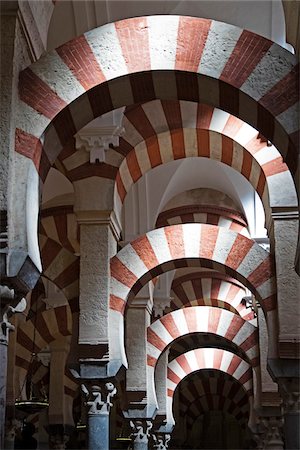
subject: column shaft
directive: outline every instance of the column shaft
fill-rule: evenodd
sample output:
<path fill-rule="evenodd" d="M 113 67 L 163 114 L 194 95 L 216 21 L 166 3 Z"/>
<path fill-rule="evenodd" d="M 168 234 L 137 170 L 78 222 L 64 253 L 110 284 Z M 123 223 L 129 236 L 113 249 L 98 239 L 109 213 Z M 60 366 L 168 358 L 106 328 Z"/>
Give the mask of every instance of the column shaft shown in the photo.
<path fill-rule="evenodd" d="M 109 450 L 109 413 L 104 413 L 102 414 L 92 415 L 88 415 L 88 448 L 91 450 Z"/>

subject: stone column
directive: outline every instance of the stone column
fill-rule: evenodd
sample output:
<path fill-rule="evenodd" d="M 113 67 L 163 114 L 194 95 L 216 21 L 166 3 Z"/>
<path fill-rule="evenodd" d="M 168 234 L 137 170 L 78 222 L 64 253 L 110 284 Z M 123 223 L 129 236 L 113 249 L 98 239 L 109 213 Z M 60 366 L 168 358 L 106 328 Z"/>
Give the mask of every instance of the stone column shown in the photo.
<path fill-rule="evenodd" d="M 275 244 L 271 251 L 275 255 L 276 269 L 277 291 L 277 303 L 278 317 L 273 317 L 273 326 L 277 328 L 277 321 L 279 329 L 270 333 L 276 338 L 278 334 L 278 352 L 270 354 L 272 342 L 269 341 L 269 358 L 276 357 L 278 353 L 280 358 L 299 358 L 299 352 L 300 319 L 299 306 L 300 279 L 295 270 L 295 250 L 297 247 L 299 224 L 299 214 L 296 206 L 291 207 L 272 207 L 272 216 L 273 220 L 271 230 L 269 226 L 269 232 L 272 237 Z M 270 320 L 267 327 L 270 329 Z M 282 189 L 279 185 L 277 189 Z"/>
<path fill-rule="evenodd" d="M 49 425 L 48 429 L 50 448 L 57 448 L 64 449 L 67 441 L 73 430 L 72 404 L 66 400 L 66 396 L 64 391 L 65 383 L 64 381 L 65 375 L 66 362 L 70 347 L 70 337 L 51 342 L 50 347 L 51 352 L 50 367 L 49 400 L 49 409 L 48 411 Z"/>
<path fill-rule="evenodd" d="M 300 391 L 299 378 L 283 378 L 279 380 L 279 388 L 281 396 L 283 400 L 284 433 L 286 449 L 300 449 Z"/>
<path fill-rule="evenodd" d="M 110 285 L 110 259 L 117 251 L 117 243 L 119 236 L 119 229 L 113 215 L 110 211 L 76 211 L 77 218 L 80 225 L 80 295 L 79 304 L 80 308 L 79 325 L 79 345 L 83 344 L 98 346 L 97 355 L 98 358 L 104 355 L 108 349 L 108 316 Z M 101 356 L 101 345 L 104 348 Z"/>
<path fill-rule="evenodd" d="M 143 290 L 132 302 L 127 310 L 126 317 L 126 351 L 128 362 L 128 369 L 126 373 L 126 389 L 129 401 L 138 401 L 146 396 L 147 384 L 147 340 L 146 331 L 150 323 L 151 314 L 153 302 L 147 285 Z M 141 398 L 138 398 L 138 391 L 141 395 Z"/>
<path fill-rule="evenodd" d="M 282 428 L 283 426 L 283 422 L 282 417 L 278 416 L 272 416 L 268 417 L 263 417 L 262 422 L 264 428 L 263 439 L 263 448 L 271 450 L 284 450 L 283 436 L 283 432 Z M 287 450 L 291 448 L 286 446 Z"/>
<path fill-rule="evenodd" d="M 159 433 L 153 433 L 152 436 L 154 442 L 153 447 L 154 449 L 161 450 L 167 450 L 168 448 L 169 442 L 171 438 L 171 435 L 168 433 L 163 433 L 157 432 Z"/>
<path fill-rule="evenodd" d="M 101 383 L 95 384 L 88 388 L 84 385 L 82 385 L 82 389 L 87 399 L 86 404 L 88 408 L 88 449 L 93 450 L 109 450 L 109 415 L 112 404 L 112 399 L 118 391 L 112 382 L 103 382 Z"/>
<path fill-rule="evenodd" d="M 136 450 L 147 450 L 148 448 L 149 439 L 150 435 L 150 429 L 151 431 L 153 425 L 151 420 L 142 419 L 138 418 L 140 419 L 134 419 L 130 420 L 130 425 L 132 429 L 132 433 L 131 436 L 133 440 L 133 449 Z"/>
<path fill-rule="evenodd" d="M 4 443 L 5 427 L 6 401 L 7 368 L 7 353 L 9 334 L 9 330 L 14 330 L 14 326 L 9 321 L 9 317 L 12 313 L 25 311 L 26 305 L 26 299 L 19 300 L 13 289 L 10 289 L 6 286 L 0 285 L 0 318 L 1 322 L 0 335 L 0 365 L 1 369 L 0 374 L 0 448 L 3 448 Z M 16 307 L 12 307 L 11 303 L 13 304 L 17 303 Z"/>

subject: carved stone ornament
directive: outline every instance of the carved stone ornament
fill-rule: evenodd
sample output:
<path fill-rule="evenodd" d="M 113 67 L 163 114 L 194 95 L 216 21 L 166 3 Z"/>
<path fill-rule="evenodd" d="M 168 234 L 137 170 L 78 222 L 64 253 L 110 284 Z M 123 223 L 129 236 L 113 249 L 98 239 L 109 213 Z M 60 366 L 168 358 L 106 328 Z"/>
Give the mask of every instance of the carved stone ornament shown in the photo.
<path fill-rule="evenodd" d="M 166 450 L 168 449 L 168 445 L 171 438 L 171 435 L 168 433 L 153 433 L 152 436 L 154 442 L 153 447 L 158 450 Z"/>
<path fill-rule="evenodd" d="M 118 126 L 111 126 L 107 127 L 98 127 L 94 129 L 83 130 L 76 134 L 76 149 L 84 149 L 90 153 L 90 163 L 105 162 L 105 153 L 109 148 L 110 145 L 117 146 L 119 145 L 119 137 L 123 132 L 123 128 Z"/>
<path fill-rule="evenodd" d="M 151 431 L 153 425 L 151 421 L 150 420 L 136 419 L 137 420 L 132 420 L 130 421 L 130 425 L 133 431 L 132 432 L 131 436 L 134 440 L 134 442 L 139 443 L 148 443 L 148 440 L 150 436 L 150 429 Z"/>
<path fill-rule="evenodd" d="M 65 434 L 61 435 L 60 434 L 56 434 L 54 435 L 50 435 L 49 437 L 50 445 L 51 449 L 57 449 L 62 450 L 66 448 L 66 444 L 69 439 L 69 436 Z"/>
<path fill-rule="evenodd" d="M 117 394 L 117 390 L 113 383 L 107 382 L 100 385 L 92 385 L 89 390 L 83 383 L 81 386 L 81 388 L 85 396 L 87 401 L 85 403 L 88 408 L 88 414 L 90 415 L 105 414 L 109 414 L 110 409 L 113 405 L 111 399 Z"/>
<path fill-rule="evenodd" d="M 280 450 L 284 448 L 283 445 L 283 421 L 282 417 L 267 417 L 263 418 L 262 422 L 265 428 L 264 439 L 264 443 L 265 447 L 264 448 Z"/>
<path fill-rule="evenodd" d="M 287 392 L 289 391 L 282 392 L 284 390 L 281 390 L 281 393 L 283 400 L 283 408 L 285 413 L 299 413 L 300 411 L 300 393 L 295 391 L 293 391 Z"/>
<path fill-rule="evenodd" d="M 26 309 L 27 304 L 25 298 L 20 299 L 16 295 L 14 289 L 10 289 L 6 286 L 0 285 L 0 295 L 1 305 L 0 312 L 1 310 L 0 317 L 1 326 L 0 333 L 0 343 L 6 345 L 7 345 L 8 341 L 8 332 L 14 330 L 14 326 L 9 322 L 9 319 L 13 313 L 22 312 Z M 16 304 L 16 298 L 18 303 L 13 307 L 9 302 Z"/>

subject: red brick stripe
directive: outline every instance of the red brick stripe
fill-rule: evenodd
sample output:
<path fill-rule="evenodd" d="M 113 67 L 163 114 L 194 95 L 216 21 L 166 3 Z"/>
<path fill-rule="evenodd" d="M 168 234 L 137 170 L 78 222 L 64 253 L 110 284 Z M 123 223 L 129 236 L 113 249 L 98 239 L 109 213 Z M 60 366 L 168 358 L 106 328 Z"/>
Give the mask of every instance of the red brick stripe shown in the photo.
<path fill-rule="evenodd" d="M 168 244 L 172 259 L 177 259 L 184 258 L 185 256 L 185 251 L 183 237 L 183 233 L 182 226 L 178 225 L 174 226 L 176 227 L 170 226 L 172 227 L 166 227 L 164 230 Z"/>
<path fill-rule="evenodd" d="M 229 253 L 225 262 L 225 264 L 229 266 L 233 269 L 236 270 L 244 259 L 254 244 L 254 241 L 251 240 L 239 234 L 238 234 Z"/>
<path fill-rule="evenodd" d="M 175 69 L 188 71 L 197 72 L 203 51 L 211 24 L 211 20 L 186 17 L 180 17 L 179 21 L 176 56 Z"/>
<path fill-rule="evenodd" d="M 131 288 L 134 285 L 138 278 L 119 260 L 117 256 L 115 256 L 111 261 L 111 276 L 126 286 Z"/>
<path fill-rule="evenodd" d="M 159 262 L 147 237 L 148 236 L 143 236 L 139 238 L 138 238 L 131 244 L 134 249 L 144 263 L 147 268 L 150 269 L 159 265 Z"/>
<path fill-rule="evenodd" d="M 133 72 L 149 70 L 151 69 L 151 63 L 149 47 L 149 42 L 147 18 L 145 17 L 137 17 L 125 22 L 123 21 L 116 22 L 115 26 L 126 64 L 129 72 Z"/>
<path fill-rule="evenodd" d="M 43 148 L 42 149 L 42 144 L 40 140 L 34 136 L 16 127 L 15 140 L 15 151 L 31 159 L 38 170 L 40 165 L 40 161 Z"/>
<path fill-rule="evenodd" d="M 57 52 L 62 59 L 69 68 L 85 90 L 88 90 L 96 85 L 105 81 L 105 77 L 95 57 L 93 52 L 84 35 L 77 37 L 57 48 Z"/>
<path fill-rule="evenodd" d="M 19 91 L 20 99 L 37 111 L 49 119 L 53 119 L 57 113 L 67 106 L 67 103 L 62 99 L 43 81 L 29 68 L 27 68 L 20 72 L 19 87 Z"/>
<path fill-rule="evenodd" d="M 110 304 L 109 302 L 110 309 L 120 312 L 122 314 L 123 314 L 125 309 L 126 303 L 123 299 L 112 294 L 110 294 Z"/>
<path fill-rule="evenodd" d="M 238 40 L 233 51 L 228 60 L 219 79 L 229 82 L 235 86 L 239 89 L 253 71 L 259 62 L 269 49 L 273 43 L 265 38 L 254 34 L 246 30 L 244 30 Z"/>

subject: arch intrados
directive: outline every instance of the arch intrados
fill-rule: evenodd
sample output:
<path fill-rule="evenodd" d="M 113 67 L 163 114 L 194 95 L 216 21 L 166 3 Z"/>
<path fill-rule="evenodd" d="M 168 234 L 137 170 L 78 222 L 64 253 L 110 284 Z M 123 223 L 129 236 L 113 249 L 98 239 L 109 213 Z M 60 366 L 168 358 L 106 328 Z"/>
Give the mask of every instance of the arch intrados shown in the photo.
<path fill-rule="evenodd" d="M 182 353 L 171 359 L 173 347 L 181 340 L 188 340 L 192 336 L 199 337 L 199 342 L 188 348 L 191 350 L 195 350 L 199 348 L 203 348 L 208 346 L 208 344 L 200 341 L 203 336 L 213 336 L 219 339 L 213 344 L 209 344 L 209 349 L 210 348 L 218 349 L 230 352 L 236 355 L 247 362 L 248 364 L 253 365 L 253 361 L 251 361 L 247 352 L 229 339 L 224 336 L 218 335 L 210 331 L 204 332 L 193 331 L 185 335 L 179 336 L 167 345 L 160 355 L 157 361 L 162 357 L 165 352 L 169 350 L 169 362 L 170 362 L 185 353 L 187 350 L 183 348 Z M 157 364 L 155 368 L 156 370 Z"/>

